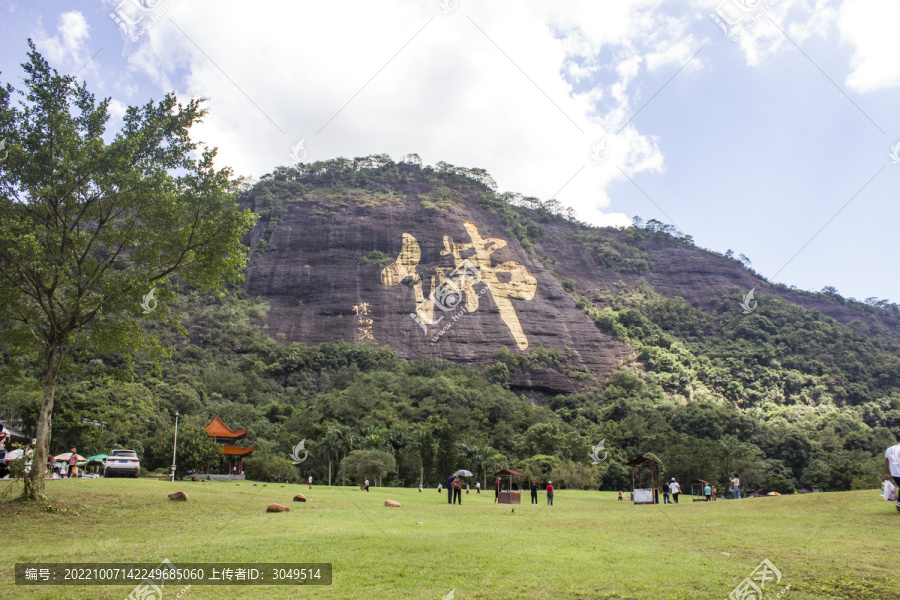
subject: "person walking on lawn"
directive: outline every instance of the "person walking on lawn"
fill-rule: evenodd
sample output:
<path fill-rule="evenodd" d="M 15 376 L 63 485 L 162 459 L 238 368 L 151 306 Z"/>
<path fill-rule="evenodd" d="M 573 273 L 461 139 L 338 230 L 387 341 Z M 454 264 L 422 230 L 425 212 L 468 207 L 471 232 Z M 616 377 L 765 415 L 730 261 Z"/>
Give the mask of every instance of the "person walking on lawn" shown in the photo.
<path fill-rule="evenodd" d="M 664 504 L 671 504 L 670 495 L 670 488 L 669 483 L 664 481 L 662 487 L 663 494 L 664 500 Z"/>
<path fill-rule="evenodd" d="M 674 503 L 678 503 L 678 499 L 681 492 L 680 486 L 673 476 L 669 485 L 670 489 L 673 499 Z"/>
<path fill-rule="evenodd" d="M 447 484 L 448 503 L 453 504 L 453 486 L 454 476 L 452 475 L 448 477 Z"/>
<path fill-rule="evenodd" d="M 71 454 L 68 460 L 69 470 L 69 477 L 77 477 L 78 472 L 77 461 L 78 456 L 75 448 L 71 448 Z"/>

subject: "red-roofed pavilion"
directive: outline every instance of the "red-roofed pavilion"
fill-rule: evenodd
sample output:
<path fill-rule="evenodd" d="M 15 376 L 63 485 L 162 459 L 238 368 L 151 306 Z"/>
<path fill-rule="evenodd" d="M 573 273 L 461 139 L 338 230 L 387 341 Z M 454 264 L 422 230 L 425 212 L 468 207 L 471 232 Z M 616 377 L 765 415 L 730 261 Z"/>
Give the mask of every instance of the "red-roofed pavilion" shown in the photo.
<path fill-rule="evenodd" d="M 231 429 L 217 416 L 205 427 L 207 433 L 222 445 L 219 466 L 220 474 L 243 477 L 243 457 L 250 455 L 256 447 L 243 448 L 236 444 L 247 435 L 248 429 L 236 431 Z M 206 471 L 209 475 L 209 464 Z M 227 459 L 227 468 L 225 464 Z"/>

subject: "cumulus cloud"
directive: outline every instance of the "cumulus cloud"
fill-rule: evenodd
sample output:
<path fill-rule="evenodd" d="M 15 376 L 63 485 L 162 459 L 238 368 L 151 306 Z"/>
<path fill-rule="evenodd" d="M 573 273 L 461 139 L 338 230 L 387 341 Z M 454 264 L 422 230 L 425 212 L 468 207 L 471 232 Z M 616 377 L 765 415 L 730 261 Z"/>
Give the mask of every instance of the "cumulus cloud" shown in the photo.
<path fill-rule="evenodd" d="M 900 21 L 900 4 L 894 0 L 845 0 L 840 8 L 838 22 L 841 38 L 852 45 L 854 49 L 851 61 L 852 70 L 846 81 L 849 88 L 860 92 L 869 92 L 897 86 L 900 82 L 900 63 L 896 59 L 897 36 L 897 25 Z"/>
<path fill-rule="evenodd" d="M 39 28 L 34 37 L 35 43 L 42 54 L 51 64 L 60 65 L 64 68 L 74 70 L 82 67 L 87 62 L 91 55 L 87 44 L 90 37 L 89 25 L 81 12 L 76 10 L 62 13 L 59 17 L 56 35 L 49 35 L 43 28 Z"/>
<path fill-rule="evenodd" d="M 694 51 L 687 16 L 677 17 L 658 11 L 660 1 L 634 0 L 601 9 L 587 0 L 552 7 L 540 2 L 473 3 L 462 0 L 455 10 L 443 14 L 438 2 L 409 3 L 392 0 L 381 3 L 344 2 L 284 4 L 268 14 L 257 5 L 234 2 L 176 4 L 168 14 L 176 26 L 154 26 L 130 54 L 130 66 L 164 87 L 180 87 L 179 94 L 209 97 L 210 114 L 198 130 L 199 138 L 220 148 L 220 159 L 242 173 L 258 175 L 289 161 L 290 148 L 302 138 L 310 160 L 385 152 L 396 158 L 414 151 L 430 164 L 440 161 L 487 168 L 503 190 L 513 190 L 547 199 L 554 196 L 588 222 L 624 221 L 623 215 L 603 216 L 608 184 L 622 177 L 617 165 L 633 173 L 661 169 L 664 161 L 656 139 L 641 133 L 634 123 L 618 131 L 656 90 L 638 86 L 641 71 L 676 72 Z M 592 160 L 590 148 L 605 139 L 610 156 L 600 164 Z M 253 43 L 233 43 L 234 37 Z"/>

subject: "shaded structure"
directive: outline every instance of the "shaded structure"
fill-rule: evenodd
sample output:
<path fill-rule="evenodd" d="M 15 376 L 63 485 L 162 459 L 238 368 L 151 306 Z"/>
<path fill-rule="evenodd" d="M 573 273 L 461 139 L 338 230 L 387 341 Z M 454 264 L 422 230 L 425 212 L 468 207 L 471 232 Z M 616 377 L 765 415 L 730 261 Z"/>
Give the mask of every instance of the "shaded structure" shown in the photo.
<path fill-rule="evenodd" d="M 230 429 L 217 415 L 205 428 L 207 432 L 217 443 L 221 444 L 219 464 L 212 474 L 210 470 L 210 465 L 207 465 L 206 476 L 211 479 L 243 479 L 243 458 L 251 454 L 255 447 L 243 448 L 236 444 L 248 434 L 248 429 L 238 431 Z"/>
<path fill-rule="evenodd" d="M 660 473 L 663 467 L 663 463 L 657 460 L 642 455 L 625 463 L 632 468 L 632 482 L 633 498 L 634 504 L 659 504 Z"/>
<path fill-rule="evenodd" d="M 705 486 L 710 485 L 711 489 L 713 486 L 703 479 L 696 479 L 690 482 L 692 499 L 694 502 L 701 501 L 706 501 L 704 490 Z M 711 494 L 711 500 L 715 501 L 715 494 Z"/>
<path fill-rule="evenodd" d="M 521 491 L 513 491 L 513 478 L 525 478 L 526 475 L 516 471 L 507 469 L 504 469 L 494 474 L 494 477 L 505 478 L 507 479 L 506 491 L 500 490 L 498 497 L 498 503 L 503 504 L 521 504 Z M 522 486 L 517 486 L 520 490 Z"/>

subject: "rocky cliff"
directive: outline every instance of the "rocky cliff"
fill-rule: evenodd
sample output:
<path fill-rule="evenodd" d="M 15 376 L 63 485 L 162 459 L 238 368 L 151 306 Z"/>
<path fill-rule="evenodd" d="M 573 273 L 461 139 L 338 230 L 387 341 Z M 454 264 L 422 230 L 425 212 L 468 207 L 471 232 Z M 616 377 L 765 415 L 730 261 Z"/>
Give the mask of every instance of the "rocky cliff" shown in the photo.
<path fill-rule="evenodd" d="M 390 345 L 403 359 L 424 356 L 478 366 L 490 363 L 500 348 L 526 355 L 541 347 L 558 350 L 567 367 L 519 373 L 510 383 L 517 387 L 555 392 L 576 390 L 589 373 L 600 380 L 634 356 L 630 347 L 602 332 L 559 283 L 571 278 L 568 291 L 586 295 L 602 308 L 603 291 L 644 280 L 663 296 L 680 296 L 698 308 L 707 308 L 723 287 L 756 288 L 759 294 L 777 293 L 791 302 L 818 309 L 842 322 L 859 322 L 860 314 L 842 305 L 767 284 L 736 261 L 692 246 L 663 239 L 645 243 L 631 263 L 609 262 L 610 255 L 622 260 L 622 231 L 584 227 L 555 216 L 542 223 L 512 218 L 484 198 L 496 198 L 481 172 L 458 174 L 447 168 L 437 171 L 406 163 L 365 167 L 358 159 L 309 168 L 279 169 L 242 197 L 262 217 L 248 240 L 253 250 L 245 284 L 247 292 L 270 301 L 271 309 L 264 321 L 271 336 L 289 343 L 295 341 L 311 344 L 337 340 Z M 867 327 L 886 329 L 894 336 L 899 329 L 897 319 L 886 315 L 870 318 Z"/>

